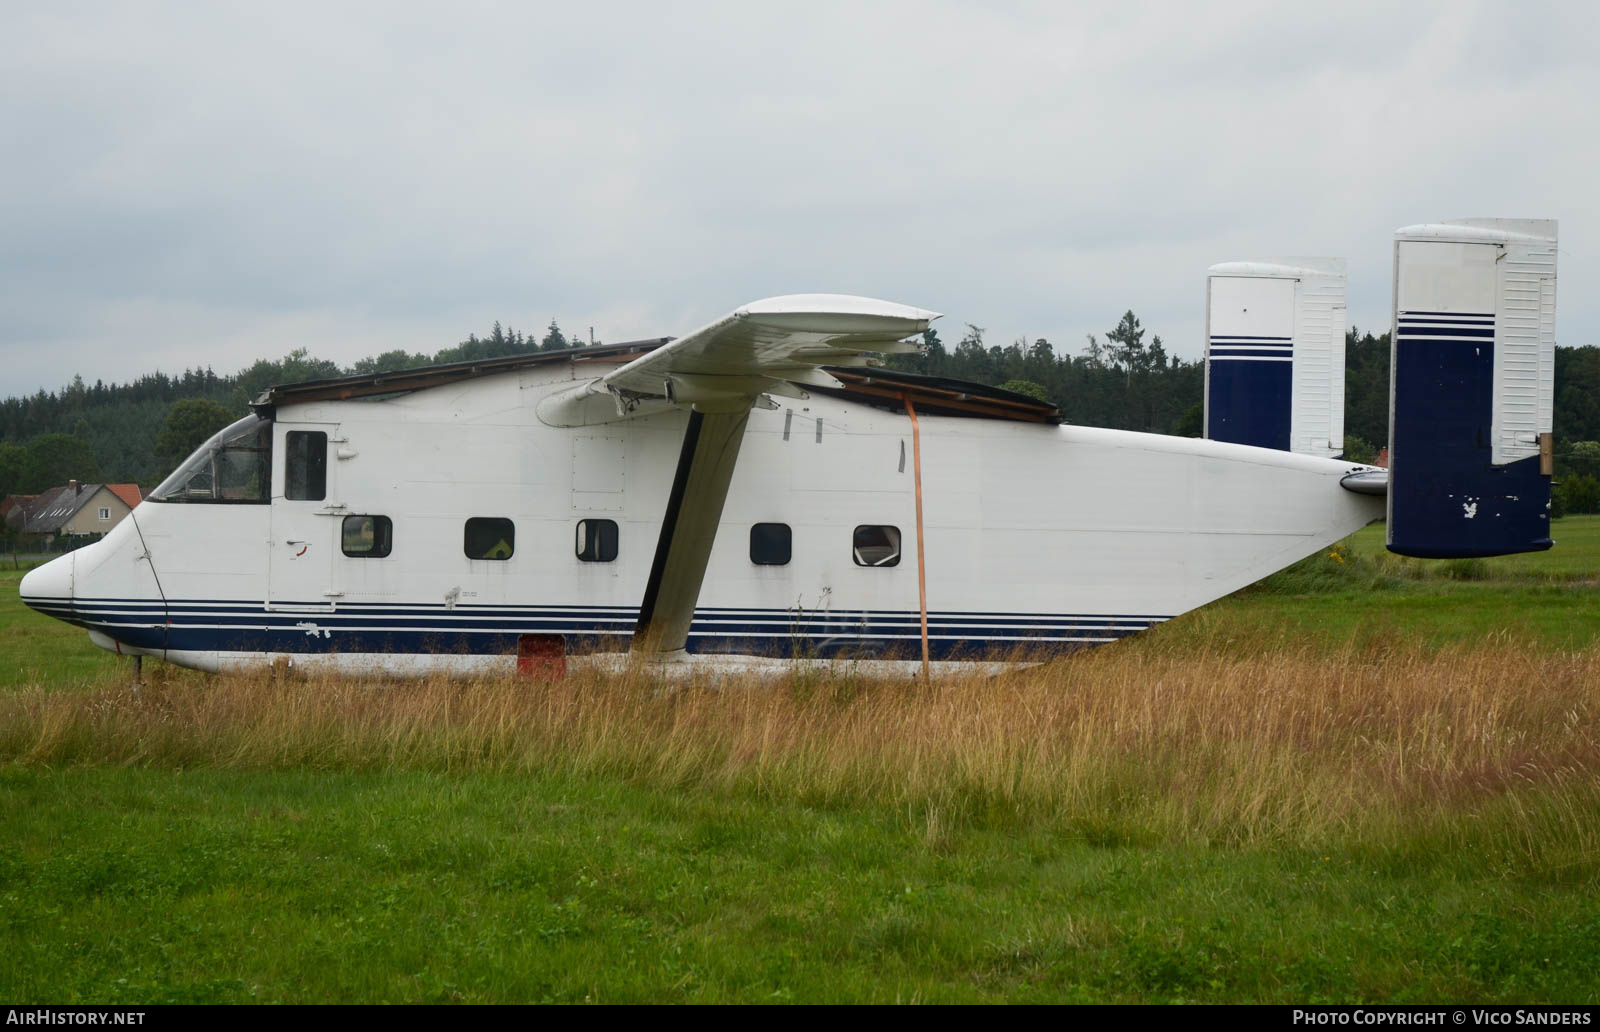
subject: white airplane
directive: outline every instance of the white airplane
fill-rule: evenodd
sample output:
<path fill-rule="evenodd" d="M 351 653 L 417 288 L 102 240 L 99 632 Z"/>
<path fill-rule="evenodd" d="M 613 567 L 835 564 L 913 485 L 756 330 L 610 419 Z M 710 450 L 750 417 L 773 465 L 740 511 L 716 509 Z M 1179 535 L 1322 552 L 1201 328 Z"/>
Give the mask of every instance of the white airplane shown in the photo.
<path fill-rule="evenodd" d="M 689 336 L 274 387 L 194 454 L 104 539 L 29 572 L 20 588 L 28 606 L 83 627 L 104 648 L 212 671 L 274 665 L 358 673 L 511 672 L 522 658 L 555 652 L 576 662 L 613 662 L 623 653 L 730 665 L 790 658 L 848 659 L 888 671 L 982 659 L 1030 660 L 1122 638 L 1227 594 L 1334 542 L 1385 514 L 1386 472 L 1331 458 L 1330 383 L 1289 393 L 1286 426 L 1312 427 L 1295 405 L 1321 405 L 1321 423 L 1306 432 L 1319 453 L 1065 425 L 1052 406 L 990 387 L 876 369 L 871 353 L 906 353 L 938 314 L 892 302 L 838 295 L 794 295 L 753 302 Z M 1244 293 L 1213 287 L 1209 365 L 1312 361 L 1289 290 L 1287 333 L 1242 334 L 1224 308 L 1258 287 L 1282 302 L 1281 267 L 1223 270 L 1255 278 Z M 1464 555 L 1548 547 L 1547 512 L 1542 544 L 1501 534 L 1505 519 L 1481 519 L 1451 545 Z M 1286 337 L 1259 359 L 1228 336 Z M 1322 327 L 1342 344 L 1342 270 L 1337 270 L 1338 327 Z M 1221 397 L 1208 395 L 1208 418 L 1226 424 Z M 1460 299 L 1420 299 L 1442 312 Z M 1232 374 L 1211 373 L 1212 391 Z"/>

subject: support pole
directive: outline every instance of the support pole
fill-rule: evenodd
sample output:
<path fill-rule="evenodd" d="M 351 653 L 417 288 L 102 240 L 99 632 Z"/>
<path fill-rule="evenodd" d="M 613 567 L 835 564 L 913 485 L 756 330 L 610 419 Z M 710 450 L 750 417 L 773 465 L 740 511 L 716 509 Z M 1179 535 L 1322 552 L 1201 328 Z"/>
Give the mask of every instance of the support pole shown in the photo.
<path fill-rule="evenodd" d="M 902 393 L 902 399 L 911 422 L 913 437 L 913 458 L 916 522 L 922 664 L 923 679 L 926 684 L 930 678 L 930 657 L 926 584 L 923 508 L 919 425 L 913 404 L 908 394 Z"/>

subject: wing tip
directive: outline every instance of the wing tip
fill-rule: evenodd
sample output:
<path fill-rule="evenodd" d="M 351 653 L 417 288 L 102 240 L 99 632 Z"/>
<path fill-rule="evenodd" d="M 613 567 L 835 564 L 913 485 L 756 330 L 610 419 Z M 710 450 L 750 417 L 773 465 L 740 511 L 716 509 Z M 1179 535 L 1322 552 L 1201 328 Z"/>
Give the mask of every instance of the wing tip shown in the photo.
<path fill-rule="evenodd" d="M 914 322 L 929 323 L 941 317 L 941 313 L 895 302 L 860 296 L 840 294 L 811 293 L 775 296 L 751 302 L 738 309 L 734 314 L 743 318 L 770 316 L 818 315 L 839 316 L 854 316 L 905 320 Z"/>

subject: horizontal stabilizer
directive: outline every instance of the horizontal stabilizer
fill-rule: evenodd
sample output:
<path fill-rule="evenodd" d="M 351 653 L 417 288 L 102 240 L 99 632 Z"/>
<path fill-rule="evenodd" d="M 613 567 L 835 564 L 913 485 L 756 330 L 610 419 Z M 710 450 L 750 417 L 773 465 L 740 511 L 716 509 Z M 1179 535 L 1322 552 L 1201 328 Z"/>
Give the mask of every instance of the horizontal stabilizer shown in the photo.
<path fill-rule="evenodd" d="M 1358 470 L 1342 477 L 1340 483 L 1345 489 L 1356 493 L 1382 497 L 1388 493 L 1389 476 L 1386 469 L 1376 468 Z"/>

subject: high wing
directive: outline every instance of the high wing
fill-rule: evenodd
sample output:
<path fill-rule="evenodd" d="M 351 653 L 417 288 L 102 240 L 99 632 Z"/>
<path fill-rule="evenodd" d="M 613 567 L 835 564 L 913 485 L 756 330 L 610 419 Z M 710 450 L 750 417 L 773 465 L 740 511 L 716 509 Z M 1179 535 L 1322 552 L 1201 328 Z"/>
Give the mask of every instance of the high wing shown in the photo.
<path fill-rule="evenodd" d="M 702 409 L 747 409 L 762 392 L 799 395 L 793 384 L 839 385 L 819 367 L 867 365 L 869 353 L 909 353 L 920 347 L 903 339 L 925 330 L 940 314 L 887 301 L 845 295 L 803 294 L 770 298 L 747 304 L 731 314 L 611 372 L 592 387 L 610 390 L 624 405 L 634 398 L 657 397 Z"/>
<path fill-rule="evenodd" d="M 690 408 L 690 416 L 634 636 L 635 652 L 672 653 L 684 648 L 750 410 L 766 392 L 805 397 L 800 384 L 836 385 L 820 367 L 868 365 L 870 353 L 907 353 L 920 347 L 903 339 L 926 330 L 938 313 L 886 301 L 845 295 L 805 294 L 770 298 L 748 304 L 720 320 L 645 355 L 580 388 L 583 393 L 610 392 L 624 416 L 636 410 L 641 399 L 661 399 Z"/>

